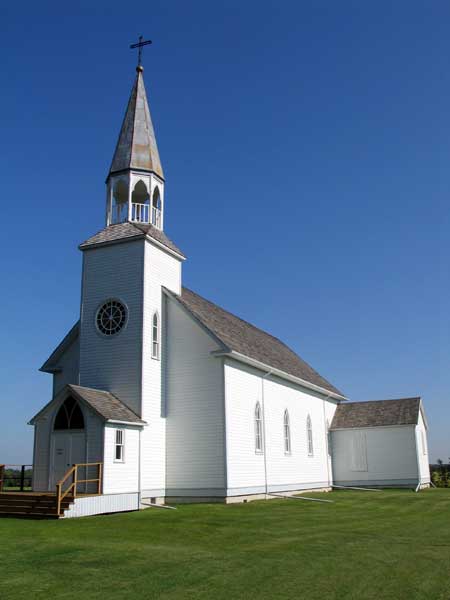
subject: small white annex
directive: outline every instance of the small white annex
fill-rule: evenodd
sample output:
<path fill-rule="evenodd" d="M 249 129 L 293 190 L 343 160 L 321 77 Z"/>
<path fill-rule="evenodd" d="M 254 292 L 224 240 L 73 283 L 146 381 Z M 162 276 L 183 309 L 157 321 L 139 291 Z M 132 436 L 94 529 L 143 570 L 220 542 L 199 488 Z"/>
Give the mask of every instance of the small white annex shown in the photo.
<path fill-rule="evenodd" d="M 216 501 L 229 502 L 268 497 L 269 493 L 332 489 L 333 481 L 343 484 L 427 484 L 430 480 L 425 456 L 418 451 L 426 446 L 426 422 L 420 401 L 417 422 L 354 426 L 345 415 L 346 396 L 277 339 L 182 286 L 182 267 L 186 255 L 164 234 L 164 179 L 143 81 L 143 69 L 139 65 L 107 181 L 106 226 L 79 246 L 83 255 L 80 318 L 40 369 L 53 375 L 53 397 L 31 421 L 35 429 L 32 488 L 37 492 L 52 491 L 70 473 L 77 478 L 74 487 L 77 497 L 65 513 L 65 517 L 137 509 L 149 504 L 178 501 Z M 366 403 L 363 410 L 372 414 L 376 403 Z M 72 473 L 72 465 L 84 465 Z"/>
<path fill-rule="evenodd" d="M 330 428 L 333 454 L 333 484 L 346 486 L 409 487 L 424 487 L 429 485 L 430 479 L 427 440 L 427 423 L 421 399 L 417 397 L 393 400 L 350 403 L 341 404 L 336 411 Z"/>

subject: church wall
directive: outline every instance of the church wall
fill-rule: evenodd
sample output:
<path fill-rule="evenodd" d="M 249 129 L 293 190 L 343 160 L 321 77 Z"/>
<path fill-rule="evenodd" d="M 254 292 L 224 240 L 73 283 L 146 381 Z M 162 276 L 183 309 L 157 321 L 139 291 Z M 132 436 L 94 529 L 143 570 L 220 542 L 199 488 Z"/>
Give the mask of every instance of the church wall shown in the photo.
<path fill-rule="evenodd" d="M 332 419 L 335 408 L 335 402 L 325 400 L 318 395 L 303 388 L 277 378 L 269 377 L 263 380 L 263 372 L 228 358 L 225 364 L 225 372 L 227 473 L 228 495 L 233 496 L 265 492 L 265 476 L 264 453 L 255 451 L 255 408 L 257 401 L 264 408 L 265 420 L 265 445 L 268 491 L 280 491 L 328 487 L 331 479 L 327 446 L 326 425 L 326 418 Z M 284 413 L 287 408 L 289 413 L 291 440 L 291 454 L 285 454 L 283 425 Z M 308 413 L 312 418 L 314 450 L 313 456 L 308 456 L 306 424 Z"/>
<path fill-rule="evenodd" d="M 80 385 L 109 391 L 117 395 L 119 399 L 139 414 L 141 406 L 141 361 L 144 241 L 140 240 L 101 247 L 85 251 L 83 263 L 82 304 L 80 331 Z M 117 334 L 108 338 L 98 332 L 95 322 L 96 311 L 103 302 L 112 298 L 120 300 L 127 306 L 128 314 L 126 326 Z"/>
<path fill-rule="evenodd" d="M 400 426 L 396 427 L 380 427 L 340 430 L 332 431 L 333 461 L 333 470 L 335 483 L 341 485 L 417 485 L 418 479 L 417 456 L 415 430 L 415 426 Z"/>
<path fill-rule="evenodd" d="M 33 491 L 47 491 L 49 483 L 50 442 L 51 436 L 51 423 L 48 418 L 42 417 L 37 420 L 34 427 L 34 446 L 33 469 L 33 484 L 32 482 Z"/>
<path fill-rule="evenodd" d="M 419 412 L 419 417 L 418 424 L 416 427 L 416 442 L 420 475 L 420 479 L 422 483 L 430 483 L 429 455 L 428 454 L 427 429 L 421 412 Z"/>
<path fill-rule="evenodd" d="M 60 357 L 58 361 L 58 367 L 62 370 L 53 375 L 53 397 L 67 384 L 78 384 L 79 380 L 79 355 L 80 351 L 79 342 L 79 336 L 72 342 Z"/>
<path fill-rule="evenodd" d="M 181 261 L 163 251 L 148 241 L 145 246 L 145 272 L 143 326 L 142 383 L 142 417 L 149 425 L 142 431 L 142 483 L 143 497 L 163 496 L 165 488 L 166 438 L 166 430 L 164 400 L 164 389 L 165 343 L 164 335 L 165 327 L 165 316 L 162 304 L 163 298 L 161 285 L 178 294 L 181 290 Z M 159 359 L 152 358 L 152 321 L 155 310 L 160 318 L 160 355 Z"/>
<path fill-rule="evenodd" d="M 166 402 L 167 462 L 166 495 L 171 496 L 224 496 L 225 488 L 223 367 L 222 359 L 213 357 L 210 353 L 218 348 L 217 344 L 175 301 L 167 299 L 167 387 Z"/>
<path fill-rule="evenodd" d="M 103 494 L 127 493 L 139 492 L 139 429 L 123 425 L 106 424 L 104 430 L 104 460 L 103 471 L 104 477 Z M 124 431 L 124 462 L 115 462 L 115 433 L 118 428 Z"/>

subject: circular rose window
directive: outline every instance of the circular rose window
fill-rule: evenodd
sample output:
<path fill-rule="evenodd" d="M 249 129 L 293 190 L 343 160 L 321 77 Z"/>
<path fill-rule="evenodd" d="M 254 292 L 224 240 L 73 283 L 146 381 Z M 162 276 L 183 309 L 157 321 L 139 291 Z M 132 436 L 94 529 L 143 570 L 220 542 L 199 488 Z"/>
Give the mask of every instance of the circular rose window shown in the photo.
<path fill-rule="evenodd" d="M 98 309 L 96 317 L 96 322 L 98 330 L 103 334 L 109 336 L 116 334 L 123 328 L 126 320 L 126 309 L 123 304 L 116 300 L 108 300 Z"/>

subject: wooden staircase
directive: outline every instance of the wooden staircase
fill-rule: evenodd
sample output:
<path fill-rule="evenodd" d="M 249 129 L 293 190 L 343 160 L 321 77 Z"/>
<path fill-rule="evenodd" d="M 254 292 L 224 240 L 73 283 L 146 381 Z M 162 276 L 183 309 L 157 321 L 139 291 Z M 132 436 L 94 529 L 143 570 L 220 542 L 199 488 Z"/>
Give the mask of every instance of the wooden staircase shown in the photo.
<path fill-rule="evenodd" d="M 0 464 L 0 517 L 9 517 L 43 519 L 57 519 L 65 516 L 65 512 L 78 496 L 86 496 L 101 495 L 102 491 L 103 471 L 103 463 L 83 463 L 73 465 L 56 485 L 56 493 L 46 492 L 6 491 L 4 487 L 5 475 L 5 465 Z M 22 480 L 21 489 L 23 489 L 23 479 L 24 469 L 22 469 Z M 78 490 L 81 485 L 83 493 Z M 94 474 L 89 473 L 94 468 Z M 90 492 L 88 486 L 93 486 Z"/>
<path fill-rule="evenodd" d="M 66 496 L 61 502 L 61 509 L 59 515 L 57 509 L 57 499 L 56 494 L 49 493 L 17 492 L 5 492 L 0 494 L 0 517 L 30 518 L 35 519 L 55 519 L 63 516 L 64 512 L 74 500 L 73 497 Z"/>

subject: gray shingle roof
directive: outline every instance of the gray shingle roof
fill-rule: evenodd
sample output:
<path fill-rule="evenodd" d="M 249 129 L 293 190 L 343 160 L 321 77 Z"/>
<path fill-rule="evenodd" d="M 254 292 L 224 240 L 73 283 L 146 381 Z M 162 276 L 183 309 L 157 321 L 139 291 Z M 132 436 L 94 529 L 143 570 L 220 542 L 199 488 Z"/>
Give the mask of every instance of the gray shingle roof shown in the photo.
<path fill-rule="evenodd" d="M 420 397 L 409 398 L 347 403 L 338 405 L 330 429 L 339 429 L 382 426 L 405 425 L 414 425 L 418 423 L 421 401 Z"/>
<path fill-rule="evenodd" d="M 125 240 L 133 238 L 143 238 L 147 236 L 155 240 L 183 257 L 185 256 L 178 247 L 166 236 L 164 232 L 150 224 L 133 223 L 129 222 L 125 222 L 108 226 L 103 229 L 82 243 L 79 247 L 82 251 L 96 245 L 113 243 L 120 240 Z"/>
<path fill-rule="evenodd" d="M 83 387 L 77 385 L 69 384 L 67 388 L 93 408 L 96 413 L 107 421 L 120 421 L 139 424 L 146 423 L 136 414 L 124 404 L 115 396 L 109 392 L 101 390 Z"/>
<path fill-rule="evenodd" d="M 229 349 L 303 380 L 307 382 L 343 396 L 341 392 L 318 373 L 288 347 L 278 339 L 223 309 L 188 289 L 183 287 L 181 296 L 176 296 L 177 300 L 186 308 Z"/>
<path fill-rule="evenodd" d="M 144 68 L 138 67 L 136 76 L 119 136 L 111 166 L 110 173 L 118 172 L 129 169 L 139 169 L 153 172 L 163 178 L 163 172 L 158 151 L 154 130 L 151 118 L 142 73 Z"/>

